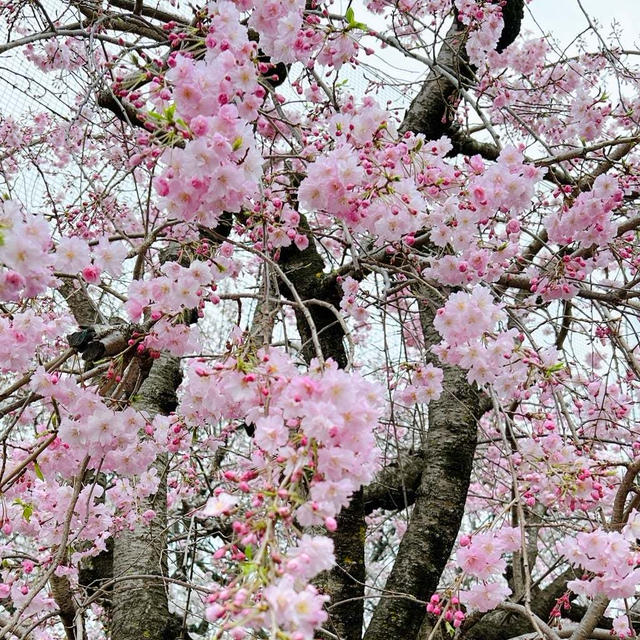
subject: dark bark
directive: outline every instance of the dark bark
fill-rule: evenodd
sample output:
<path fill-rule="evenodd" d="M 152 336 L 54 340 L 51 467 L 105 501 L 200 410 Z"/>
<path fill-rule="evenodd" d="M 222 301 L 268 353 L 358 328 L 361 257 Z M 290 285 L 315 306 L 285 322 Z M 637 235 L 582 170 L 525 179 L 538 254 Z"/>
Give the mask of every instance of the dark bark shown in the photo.
<path fill-rule="evenodd" d="M 502 11 L 504 22 L 504 27 L 496 47 L 497 52 L 501 52 L 516 40 L 520 32 L 522 21 L 524 17 L 524 4 L 523 0 L 507 0 L 504 4 Z"/>
<path fill-rule="evenodd" d="M 349 506 L 342 509 L 337 519 L 338 527 L 336 531 L 328 534 L 334 543 L 334 552 L 337 564 L 321 581 L 322 589 L 331 596 L 331 602 L 328 608 L 329 618 L 326 628 L 342 640 L 360 640 L 362 635 L 364 604 L 363 600 L 366 571 L 364 552 L 366 532 L 362 494 L 361 489 L 352 496 Z"/>
<path fill-rule="evenodd" d="M 406 508 L 414 503 L 420 483 L 425 461 L 425 454 L 423 450 L 412 452 L 404 452 L 399 455 L 397 460 L 385 466 L 378 474 L 373 482 L 365 487 L 363 491 L 363 497 L 365 513 L 369 514 L 376 509 L 382 509 L 392 511 Z"/>
<path fill-rule="evenodd" d="M 384 592 L 365 634 L 365 640 L 379 640 L 396 637 L 413 638 L 417 636 L 425 614 L 425 607 L 418 600 L 426 600 L 436 589 L 456 538 L 464 511 L 477 439 L 477 421 L 488 408 L 484 397 L 466 381 L 466 373 L 457 367 L 444 365 L 444 391 L 440 399 L 429 404 L 429 422 L 424 451 L 424 466 L 408 528 L 401 541 L 393 568 L 385 586 Z M 430 304 L 421 302 L 420 317 L 426 345 L 436 344 L 440 339 L 433 326 L 434 310 Z M 423 290 L 417 292 L 420 297 L 429 295 Z"/>
<path fill-rule="evenodd" d="M 458 98 L 458 83 L 464 83 L 464 76 L 469 74 L 465 50 L 466 36 L 466 27 L 455 18 L 446 35 L 442 46 L 435 62 L 437 67 L 431 70 L 420 90 L 407 111 L 399 130 L 401 134 L 409 131 L 423 134 L 427 140 L 435 140 L 449 132 Z M 457 82 L 445 76 L 438 68 L 443 69 L 454 77 Z"/>
<path fill-rule="evenodd" d="M 110 595 L 112 588 L 111 580 L 113 579 L 113 538 L 109 538 L 106 543 L 106 550 L 93 557 L 86 559 L 82 564 L 79 570 L 78 580 L 79 584 L 86 590 L 88 596 L 92 597 L 99 592 L 98 601 L 110 607 Z"/>
<path fill-rule="evenodd" d="M 100 322 L 101 316 L 96 306 L 86 291 L 80 286 L 76 287 L 73 279 L 69 278 L 63 278 L 61 286 L 57 289 L 63 296 L 79 327 L 89 327 Z"/>
<path fill-rule="evenodd" d="M 88 363 L 108 357 L 112 357 L 126 350 L 128 346 L 128 342 L 135 330 L 141 331 L 141 327 L 126 323 L 115 325 L 94 325 L 88 326 L 67 336 L 68 344 L 82 355 L 82 359 Z"/>
<path fill-rule="evenodd" d="M 55 601 L 59 611 L 59 616 L 62 622 L 67 640 L 76 640 L 76 620 L 77 608 L 73 597 L 73 593 L 68 576 L 58 576 L 54 574 L 49 581 L 52 595 Z"/>
<path fill-rule="evenodd" d="M 455 152 L 469 155 L 478 153 L 489 159 L 496 159 L 499 151 L 495 145 L 478 141 L 464 135 L 454 123 L 455 110 L 459 96 L 458 86 L 468 86 L 474 70 L 469 66 L 465 48 L 468 29 L 455 18 L 446 35 L 433 68 L 406 113 L 399 133 L 411 132 L 424 134 L 427 140 L 435 140 L 446 134 L 451 138 Z M 507 0 L 502 10 L 505 24 L 496 48 L 500 52 L 513 42 L 519 33 L 524 11 L 524 0 Z"/>
<path fill-rule="evenodd" d="M 338 308 L 342 297 L 337 284 L 334 280 L 329 281 L 324 273 L 325 264 L 316 247 L 311 236 L 308 247 L 301 252 L 294 246 L 283 249 L 280 258 L 280 265 L 284 273 L 294 286 L 297 294 L 301 300 L 320 299 Z M 316 355 L 312 338 L 313 331 L 316 331 L 323 356 L 335 360 L 342 369 L 346 366 L 347 360 L 343 341 L 345 332 L 330 308 L 317 305 L 308 305 L 309 314 L 313 321 L 314 327 L 309 326 L 308 321 L 300 308 L 295 309 L 298 330 L 303 344 L 302 353 L 306 361 L 313 359 Z M 286 284 L 279 282 L 281 293 L 290 300 L 295 301 L 295 297 Z M 307 223 L 303 220 L 300 227 L 308 229 Z"/>

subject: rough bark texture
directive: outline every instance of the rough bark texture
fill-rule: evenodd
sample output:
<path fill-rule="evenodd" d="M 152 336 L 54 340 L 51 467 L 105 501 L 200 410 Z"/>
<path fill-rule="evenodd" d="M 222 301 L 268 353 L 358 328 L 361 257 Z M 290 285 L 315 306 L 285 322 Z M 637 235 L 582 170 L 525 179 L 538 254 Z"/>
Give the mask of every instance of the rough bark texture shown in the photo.
<path fill-rule="evenodd" d="M 473 69 L 469 67 L 465 48 L 468 29 L 455 18 L 444 39 L 433 68 L 406 113 L 400 128 L 400 134 L 408 131 L 424 134 L 428 140 L 435 140 L 446 134 L 451 138 L 456 153 L 474 154 L 479 153 L 489 159 L 496 159 L 499 151 L 494 145 L 477 141 L 462 134 L 453 121 L 455 106 L 459 97 L 459 87 L 467 85 Z M 519 33 L 524 12 L 524 0 L 507 0 L 503 7 L 504 28 L 496 48 L 501 52 L 514 41 Z"/>
<path fill-rule="evenodd" d="M 99 603 L 106 606 L 110 606 L 110 601 L 109 599 L 112 588 L 111 582 L 113 578 L 113 538 L 109 538 L 106 543 L 107 550 L 94 557 L 88 558 L 81 565 L 78 578 L 79 585 L 83 587 L 89 596 L 93 596 L 96 592 L 100 591 L 98 598 Z"/>
<path fill-rule="evenodd" d="M 369 514 L 376 509 L 392 510 L 399 510 L 414 504 L 417 490 L 420 485 L 421 477 L 424 467 L 425 455 L 423 450 L 400 453 L 396 461 L 384 467 L 377 475 L 374 481 L 363 489 L 363 496 L 365 513 Z"/>
<path fill-rule="evenodd" d="M 431 70 L 417 95 L 412 102 L 406 114 L 400 129 L 400 134 L 409 131 L 424 134 L 427 140 L 436 140 L 449 131 L 458 97 L 457 84 L 443 74 L 439 69 L 443 69 L 456 78 L 458 83 L 462 83 L 464 74 L 470 73 L 466 61 L 465 45 L 466 39 L 466 27 L 455 19 L 448 31 L 436 60 L 437 67 Z"/>
<path fill-rule="evenodd" d="M 85 290 L 80 286 L 75 286 L 73 280 L 69 279 L 64 279 L 58 290 L 63 296 L 79 327 L 88 327 L 99 323 L 101 319 L 100 315 L 95 305 Z"/>
<path fill-rule="evenodd" d="M 293 245 L 282 250 L 280 263 L 284 273 L 294 286 L 298 295 L 301 300 L 320 299 L 339 308 L 341 296 L 333 279 L 328 286 L 324 271 L 325 264 L 315 245 L 312 237 L 309 246 L 301 252 Z M 298 330 L 303 343 L 303 356 L 308 362 L 316 356 L 311 334 L 315 328 L 323 355 L 336 361 L 340 367 L 346 367 L 347 360 L 343 342 L 344 332 L 334 313 L 327 307 L 309 304 L 308 309 L 315 327 L 310 327 L 307 319 L 299 308 L 295 310 Z M 280 283 L 281 293 L 290 300 L 296 300 L 285 283 Z M 301 222 L 301 228 L 308 227 L 307 222 Z"/>
<path fill-rule="evenodd" d="M 322 584 L 323 590 L 331 596 L 331 603 L 328 610 L 330 616 L 326 628 L 342 640 L 359 640 L 362 634 L 363 620 L 363 601 L 366 572 L 364 551 L 366 531 L 362 494 L 361 490 L 354 494 L 348 507 L 343 508 L 337 519 L 338 525 L 336 532 L 329 534 L 334 543 L 334 552 L 337 564 L 326 576 Z"/>
<path fill-rule="evenodd" d="M 73 596 L 73 592 L 68 577 L 64 576 L 59 577 L 54 574 L 50 579 L 51 593 L 55 601 L 59 611 L 59 616 L 63 624 L 67 640 L 76 640 L 76 618 L 77 608 Z M 82 617 L 80 623 L 82 628 Z"/>
<path fill-rule="evenodd" d="M 149 525 L 137 525 L 133 531 L 126 529 L 116 536 L 114 543 L 113 567 L 115 581 L 112 598 L 112 617 L 111 640 L 167 640 L 171 619 L 169 612 L 165 585 L 162 578 L 166 575 L 166 519 L 167 515 L 166 494 L 166 455 L 161 455 L 154 463 L 161 480 L 157 493 L 146 500 L 141 509 L 154 509 L 156 516 Z M 176 390 L 181 380 L 179 359 L 163 354 L 153 365 L 133 404 L 136 408 L 153 416 L 159 413 L 165 415 L 174 410 L 177 404 Z M 159 580 L 120 580 L 126 575 L 157 575 Z"/>
<path fill-rule="evenodd" d="M 408 528 L 402 539 L 393 568 L 385 586 L 384 592 L 365 634 L 365 640 L 379 640 L 398 637 L 413 638 L 417 636 L 425 614 L 424 605 L 415 600 L 426 600 L 435 591 L 457 535 L 463 514 L 477 439 L 477 421 L 487 408 L 482 396 L 467 382 L 465 373 L 457 367 L 444 365 L 444 391 L 440 399 L 429 404 L 429 425 L 426 437 L 423 470 Z M 434 311 L 432 305 L 421 303 L 420 317 L 426 345 L 438 343 L 440 339 L 433 326 Z M 427 290 L 420 290 L 417 295 L 428 299 Z"/>

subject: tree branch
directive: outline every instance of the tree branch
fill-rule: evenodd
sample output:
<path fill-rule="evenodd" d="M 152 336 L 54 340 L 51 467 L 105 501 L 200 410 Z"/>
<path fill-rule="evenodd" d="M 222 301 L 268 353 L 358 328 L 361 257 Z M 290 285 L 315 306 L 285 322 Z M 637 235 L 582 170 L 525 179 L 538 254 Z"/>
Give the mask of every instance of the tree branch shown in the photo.
<path fill-rule="evenodd" d="M 393 511 L 405 508 L 414 503 L 425 463 L 425 452 L 421 450 L 414 452 L 402 452 L 397 459 L 384 467 L 379 473 L 373 482 L 364 488 L 363 495 L 365 513 L 369 514 L 377 509 L 381 509 Z"/>

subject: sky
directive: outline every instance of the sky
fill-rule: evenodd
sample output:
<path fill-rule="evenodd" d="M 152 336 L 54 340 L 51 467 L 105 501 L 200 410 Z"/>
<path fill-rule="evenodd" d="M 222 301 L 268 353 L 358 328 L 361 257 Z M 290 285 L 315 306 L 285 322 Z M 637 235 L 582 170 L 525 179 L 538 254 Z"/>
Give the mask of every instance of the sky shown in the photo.
<path fill-rule="evenodd" d="M 624 44 L 630 47 L 635 46 L 640 49 L 640 0 L 579 0 L 545 0 L 532 0 L 527 9 L 526 26 L 535 33 L 539 33 L 532 15 L 545 33 L 550 33 L 563 44 L 568 44 L 578 31 L 587 26 L 587 22 L 580 8 L 579 3 L 603 28 L 603 34 L 609 34 L 611 25 L 614 20 L 621 24 L 625 33 Z"/>
<path fill-rule="evenodd" d="M 575 35 L 588 26 L 581 9 L 580 4 L 602 28 L 603 35 L 609 35 L 613 20 L 621 25 L 625 35 L 623 41 L 625 48 L 640 49 L 640 0 L 531 0 L 525 11 L 525 27 L 535 35 L 550 34 L 563 46 L 569 45 Z M 0 113 L 21 111 L 28 102 L 7 84 L 11 74 L 11 69 L 16 67 L 16 63 L 7 63 L 7 56 L 0 56 Z M 337 13 L 344 13 L 350 4 L 355 8 L 357 17 L 366 13 L 363 7 L 367 0 L 335 0 L 332 10 Z M 400 75 L 411 66 L 400 57 L 392 57 L 393 64 L 397 65 L 396 73 Z M 383 23 L 377 23 L 374 16 L 366 15 L 367 23 L 374 28 L 381 28 Z M 391 57 L 386 50 L 381 57 L 388 63 Z M 153 5 L 155 0 L 146 0 L 147 4 Z M 3 30 L 0 24 L 0 37 Z M 376 65 L 374 58 L 369 60 Z M 385 68 L 387 64 L 379 63 Z M 392 72 L 392 68 L 387 69 Z"/>
<path fill-rule="evenodd" d="M 531 0 L 526 7 L 522 35 L 528 32 L 529 36 L 538 37 L 550 34 L 561 50 L 567 49 L 568 56 L 577 51 L 573 42 L 577 34 L 587 29 L 588 23 L 581 6 L 606 40 L 612 31 L 612 24 L 616 21 L 624 33 L 622 44 L 627 49 L 640 49 L 640 0 Z M 420 63 L 413 61 L 390 49 L 380 50 L 372 38 L 363 39 L 363 44 L 376 48 L 377 52 L 374 56 L 360 56 L 363 61 L 381 70 L 391 78 L 408 81 L 420 80 L 425 72 L 424 66 Z M 364 21 L 370 28 L 382 30 L 385 24 L 384 19 L 368 12 L 365 8 L 367 0 L 335 0 L 332 11 L 338 14 L 344 14 L 349 6 L 353 7 L 356 20 Z M 400 86 L 398 90 L 388 89 L 377 96 L 379 101 L 392 100 L 395 106 L 406 105 L 408 93 Z M 363 92 L 366 85 L 360 72 L 346 72 L 354 93 Z M 595 51 L 599 45 L 594 35 L 590 33 L 589 48 Z"/>

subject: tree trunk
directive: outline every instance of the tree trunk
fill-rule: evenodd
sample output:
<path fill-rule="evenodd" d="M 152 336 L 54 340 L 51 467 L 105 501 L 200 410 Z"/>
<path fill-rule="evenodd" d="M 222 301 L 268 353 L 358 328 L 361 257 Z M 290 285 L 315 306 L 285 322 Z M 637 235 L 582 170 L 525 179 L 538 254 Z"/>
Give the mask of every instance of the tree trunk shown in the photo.
<path fill-rule="evenodd" d="M 443 393 L 439 400 L 431 402 L 429 406 L 429 423 L 424 450 L 424 467 L 409 524 L 400 544 L 395 562 L 364 638 L 368 640 L 386 640 L 390 638 L 416 638 L 425 615 L 425 607 L 418 600 L 427 600 L 436 589 L 458 533 L 464 510 L 477 439 L 477 421 L 488 408 L 485 397 L 468 383 L 465 372 L 458 367 L 444 365 Z M 440 337 L 433 325 L 434 307 L 421 301 L 420 319 L 424 336 L 427 359 L 435 362 L 435 356 L 430 354 L 429 347 L 440 342 Z M 417 287 L 416 292 L 419 298 L 428 299 L 427 288 Z"/>
<path fill-rule="evenodd" d="M 140 506 L 141 510 L 152 509 L 157 514 L 149 525 L 137 524 L 133 530 L 125 529 L 116 536 L 114 543 L 114 580 L 111 640 L 166 640 L 170 618 L 166 588 L 163 578 L 167 572 L 166 541 L 167 523 L 166 478 L 167 454 L 161 454 L 154 464 L 161 480 L 157 493 L 144 501 Z M 149 375 L 142 385 L 134 403 L 136 408 L 147 413 L 151 418 L 157 414 L 168 415 L 177 405 L 176 390 L 181 381 L 179 359 L 163 354 L 152 366 Z M 157 575 L 159 579 L 121 579 L 136 575 Z"/>

